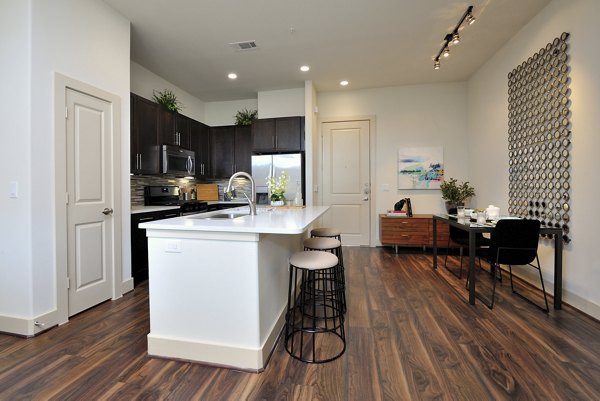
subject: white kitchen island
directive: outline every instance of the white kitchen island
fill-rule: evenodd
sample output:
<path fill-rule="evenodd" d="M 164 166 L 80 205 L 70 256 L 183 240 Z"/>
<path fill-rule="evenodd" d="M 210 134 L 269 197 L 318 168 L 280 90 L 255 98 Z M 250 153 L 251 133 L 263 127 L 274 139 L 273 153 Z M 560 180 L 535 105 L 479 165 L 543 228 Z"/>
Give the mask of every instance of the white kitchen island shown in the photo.
<path fill-rule="evenodd" d="M 248 212 L 248 207 L 244 207 L 144 223 L 139 225 L 146 230 L 148 239 L 149 267 L 150 330 L 148 338 L 148 355 L 195 361 L 247 370 L 262 371 L 283 327 L 287 303 L 288 279 L 288 258 L 292 253 L 302 249 L 302 242 L 308 229 L 328 208 L 319 206 L 308 206 L 304 208 L 259 208 L 256 216 L 246 215 L 230 219 L 209 218 L 219 214 Z"/>

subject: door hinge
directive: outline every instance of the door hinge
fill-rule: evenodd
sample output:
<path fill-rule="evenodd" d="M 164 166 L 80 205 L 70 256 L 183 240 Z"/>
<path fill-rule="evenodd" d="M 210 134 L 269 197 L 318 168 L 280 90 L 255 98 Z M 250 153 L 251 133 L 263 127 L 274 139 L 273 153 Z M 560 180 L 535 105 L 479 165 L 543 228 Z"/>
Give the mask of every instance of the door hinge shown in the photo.
<path fill-rule="evenodd" d="M 68 119 L 68 107 L 66 107 L 65 110 L 65 119 Z"/>
<path fill-rule="evenodd" d="M 67 279 L 67 289 L 70 289 L 70 279 L 69 277 L 65 278 Z"/>
<path fill-rule="evenodd" d="M 65 201 L 68 206 L 69 203 L 69 194 L 67 191 L 65 194 Z"/>

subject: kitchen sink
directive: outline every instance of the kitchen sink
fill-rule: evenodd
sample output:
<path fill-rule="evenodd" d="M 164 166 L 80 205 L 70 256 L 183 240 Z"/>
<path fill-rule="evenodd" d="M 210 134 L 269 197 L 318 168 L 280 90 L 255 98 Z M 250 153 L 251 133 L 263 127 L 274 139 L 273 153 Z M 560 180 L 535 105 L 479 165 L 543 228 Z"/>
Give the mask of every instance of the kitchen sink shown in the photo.
<path fill-rule="evenodd" d="M 250 215 L 246 212 L 242 213 L 236 212 L 231 212 L 227 213 L 221 213 L 210 215 L 205 216 L 201 215 L 197 216 L 197 218 L 210 220 L 215 219 L 215 220 L 230 219 L 234 219 L 240 217 L 246 216 Z"/>

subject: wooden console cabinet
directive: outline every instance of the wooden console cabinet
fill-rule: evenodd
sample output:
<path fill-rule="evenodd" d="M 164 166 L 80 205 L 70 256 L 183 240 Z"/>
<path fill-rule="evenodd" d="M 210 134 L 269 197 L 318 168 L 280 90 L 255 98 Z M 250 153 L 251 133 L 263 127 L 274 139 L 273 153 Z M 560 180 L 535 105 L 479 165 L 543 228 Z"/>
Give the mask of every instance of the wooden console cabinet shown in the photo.
<path fill-rule="evenodd" d="M 433 238 L 432 215 L 428 214 L 416 214 L 411 217 L 394 217 L 380 214 L 380 240 L 383 245 L 392 245 L 396 247 L 400 246 L 417 247 L 432 247 L 433 243 Z M 437 228 L 437 247 L 446 247 L 448 242 L 449 230 L 447 224 L 438 223 Z"/>

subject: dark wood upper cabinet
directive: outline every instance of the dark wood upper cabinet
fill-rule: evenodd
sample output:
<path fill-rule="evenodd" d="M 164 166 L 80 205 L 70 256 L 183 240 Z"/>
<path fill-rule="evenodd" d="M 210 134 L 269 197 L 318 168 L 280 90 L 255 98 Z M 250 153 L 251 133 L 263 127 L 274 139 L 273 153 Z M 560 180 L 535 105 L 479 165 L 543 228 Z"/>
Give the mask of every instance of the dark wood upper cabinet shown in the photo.
<path fill-rule="evenodd" d="M 252 139 L 251 138 L 251 126 L 235 126 L 235 155 L 234 153 L 235 164 L 234 168 L 236 172 L 243 171 L 251 174 Z"/>
<path fill-rule="evenodd" d="M 143 98 L 132 93 L 130 98 L 131 120 L 130 118 L 131 130 L 130 136 L 131 140 L 130 153 L 131 172 L 135 174 L 159 174 L 159 152 L 158 148 L 159 144 L 158 134 L 159 116 L 159 105 L 154 102 Z"/>
<path fill-rule="evenodd" d="M 213 176 L 217 178 L 222 178 L 229 177 L 234 173 L 235 155 L 234 149 L 235 143 L 235 127 L 233 126 L 210 127 L 211 164 Z"/>
<path fill-rule="evenodd" d="M 201 180 L 212 177 L 212 167 L 210 163 L 210 155 L 211 151 L 210 146 L 210 140 L 209 127 L 201 122 L 194 120 L 190 120 L 190 149 L 195 152 L 196 164 L 196 178 Z"/>
<path fill-rule="evenodd" d="M 187 117 L 178 113 L 168 110 L 163 107 L 159 107 L 159 136 L 161 140 L 161 144 L 176 145 L 188 149 L 190 148 L 190 119 Z"/>
<path fill-rule="evenodd" d="M 211 163 L 213 176 L 216 178 L 228 178 L 234 173 L 240 171 L 251 173 L 251 139 L 250 126 L 221 126 L 210 128 Z"/>
<path fill-rule="evenodd" d="M 283 117 L 281 118 L 258 119 L 252 125 L 252 150 L 255 152 L 283 152 L 300 151 L 304 150 L 304 117 Z"/>
<path fill-rule="evenodd" d="M 254 150 L 275 149 L 275 118 L 269 118 L 267 119 L 258 119 L 253 122 L 251 127 L 252 143 L 252 149 Z"/>

